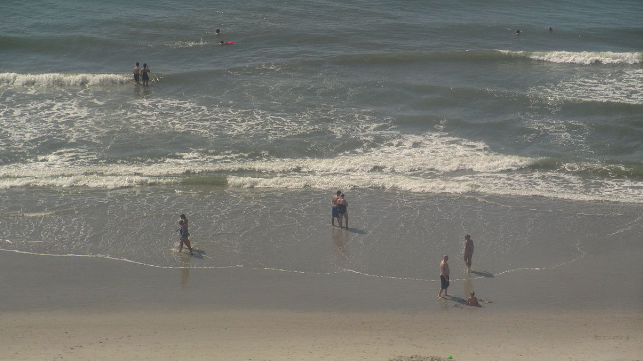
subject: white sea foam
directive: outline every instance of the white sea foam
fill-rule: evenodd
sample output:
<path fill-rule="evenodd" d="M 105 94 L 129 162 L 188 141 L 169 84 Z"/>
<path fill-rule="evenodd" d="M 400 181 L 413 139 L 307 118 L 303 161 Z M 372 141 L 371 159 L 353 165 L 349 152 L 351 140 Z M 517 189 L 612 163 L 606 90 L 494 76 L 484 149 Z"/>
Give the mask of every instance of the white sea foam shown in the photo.
<path fill-rule="evenodd" d="M 93 174 L 124 176 L 135 174 L 151 177 L 174 176 L 189 173 L 216 172 L 237 172 L 242 171 L 278 174 L 290 173 L 301 174 L 384 174 L 418 176 L 424 177 L 456 172 L 500 172 L 519 169 L 529 165 L 533 160 L 522 157 L 502 155 L 487 150 L 483 143 L 469 141 L 439 133 L 429 133 L 422 135 L 406 135 L 392 140 L 372 149 L 360 149 L 339 154 L 337 158 L 324 158 L 264 159 L 256 161 L 243 161 L 244 155 L 214 155 L 200 152 L 182 153 L 154 164 L 133 164 L 99 165 L 90 163 L 98 159 L 98 155 L 86 152 L 81 149 L 70 149 L 66 152 L 60 152 L 37 158 L 35 162 L 7 167 L 0 167 L 0 177 L 29 178 L 37 179 L 44 175 L 51 177 L 75 177 Z"/>
<path fill-rule="evenodd" d="M 632 104 L 643 104 L 643 70 L 639 69 L 625 69 L 613 71 L 609 74 L 597 74 L 590 78 L 570 78 L 562 80 L 555 84 L 540 86 L 532 89 L 533 93 L 546 95 L 564 99 L 576 99 L 584 101 L 591 101 L 610 102 Z"/>
<path fill-rule="evenodd" d="M 72 257 L 95 258 L 101 258 L 116 261 L 128 262 L 129 263 L 156 268 L 167 269 L 182 269 L 186 267 L 182 266 L 164 266 L 132 260 L 125 258 L 114 257 L 112 256 L 100 254 L 60 254 L 42 253 L 10 249 L 6 249 L 0 248 L 0 251 L 11 252 L 17 253 L 51 257 Z M 228 266 L 204 266 L 194 267 L 192 268 L 207 269 L 224 269 L 243 268 L 243 265 L 232 265 Z M 5 241 L 11 243 L 11 242 L 7 240 Z"/>
<path fill-rule="evenodd" d="M 203 46 L 212 45 L 207 42 L 204 42 L 202 38 L 200 41 L 172 41 L 165 43 L 165 45 L 171 48 L 187 48 L 199 46 Z"/>
<path fill-rule="evenodd" d="M 131 77 L 120 74 L 63 74 L 59 73 L 33 74 L 0 73 L 0 85 L 7 85 L 19 87 L 43 87 L 66 86 L 91 86 L 102 85 L 123 84 L 131 81 Z"/>
<path fill-rule="evenodd" d="M 366 112 L 350 114 L 331 107 L 299 114 L 282 114 L 252 109 L 210 108 L 191 101 L 151 98 L 133 107 L 116 107 L 113 100 L 97 107 L 91 90 L 82 89 L 77 92 L 65 92 L 56 99 L 21 99 L 21 94 L 12 94 L 0 115 L 9 125 L 3 128 L 10 141 L 1 145 L 19 157 L 25 150 L 34 148 L 37 155 L 0 165 L 0 188 L 37 186 L 48 187 L 83 187 L 113 189 L 139 186 L 180 184 L 190 178 L 204 177 L 204 181 L 195 180 L 195 184 L 208 183 L 208 177 L 214 176 L 213 184 L 220 185 L 225 179 L 231 187 L 281 188 L 366 188 L 393 189 L 423 193 L 534 195 L 572 199 L 609 200 L 643 203 L 643 192 L 634 181 L 593 180 L 591 185 L 564 169 L 533 173 L 530 169 L 540 159 L 493 152 L 485 143 L 452 136 L 440 130 L 418 134 L 402 134 L 385 120 L 377 119 Z M 302 134 L 319 133 L 358 144 L 346 151 L 326 157 L 279 157 L 271 155 L 270 148 L 259 149 L 255 154 L 247 154 L 253 149 L 241 147 L 214 151 L 206 144 L 188 151 L 158 152 L 152 156 L 138 150 L 139 146 L 157 147 L 156 138 L 132 148 L 133 156 L 113 162 L 109 160 L 119 135 L 131 132 L 135 134 L 192 134 L 213 139 L 244 138 L 251 142 L 255 139 L 276 142 Z M 537 122 L 526 126 L 577 148 L 584 147 L 585 130 L 582 123 L 573 124 L 576 134 L 558 123 Z M 633 79 L 643 77 L 641 69 L 627 69 L 625 74 Z M 556 95 L 557 86 L 533 90 Z M 52 140 L 60 140 L 51 152 L 42 152 Z M 333 119 L 333 123 L 319 122 L 322 117 Z M 103 114 L 104 108 L 110 109 L 110 114 Z"/>
<path fill-rule="evenodd" d="M 147 185 L 162 185 L 179 184 L 189 177 L 198 177 L 204 174 L 214 174 L 226 179 L 229 187 L 247 188 L 326 189 L 339 187 L 344 189 L 357 188 L 389 189 L 421 193 L 481 194 L 538 196 L 578 200 L 601 200 L 643 203 L 643 190 L 634 182 L 627 180 L 600 180 L 600 186 L 588 187 L 587 183 L 570 173 L 554 171 L 518 173 L 514 171 L 534 165 L 539 159 L 499 154 L 486 149 L 484 144 L 451 137 L 443 134 L 408 135 L 371 150 L 351 151 L 332 158 L 267 159 L 260 161 L 244 161 L 245 156 L 238 158 L 204 154 L 197 152 L 187 153 L 153 164 L 127 164 L 105 165 L 70 164 L 70 158 L 62 156 L 50 157 L 43 161 L 20 165 L 0 166 L 0 188 L 31 186 L 104 188 L 109 189 Z"/>
<path fill-rule="evenodd" d="M 641 63 L 643 58 L 642 53 L 636 52 L 626 52 L 622 53 L 612 52 L 588 52 L 552 51 L 539 52 L 521 51 L 499 50 L 498 51 L 509 56 L 524 57 L 535 60 L 556 63 L 564 63 L 585 65 L 596 64 L 637 64 Z"/>
<path fill-rule="evenodd" d="M 326 177 L 298 176 L 271 178 L 245 177 L 229 177 L 228 182 L 229 186 L 252 188 L 286 188 L 299 189 L 312 188 L 327 189 L 340 188 L 344 189 L 359 188 L 370 188 L 396 190 L 418 193 L 437 194 L 443 193 L 458 194 L 478 194 L 516 196 L 540 196 L 550 198 L 584 201 L 607 201 L 631 203 L 643 203 L 643 192 L 637 188 L 636 182 L 624 181 L 606 181 L 602 183 L 604 189 L 596 188 L 588 191 L 586 184 L 571 176 L 558 176 L 551 174 L 514 175 L 510 177 L 497 174 L 491 175 L 480 175 L 442 179 L 429 179 L 399 176 L 367 175 L 353 175 Z"/>

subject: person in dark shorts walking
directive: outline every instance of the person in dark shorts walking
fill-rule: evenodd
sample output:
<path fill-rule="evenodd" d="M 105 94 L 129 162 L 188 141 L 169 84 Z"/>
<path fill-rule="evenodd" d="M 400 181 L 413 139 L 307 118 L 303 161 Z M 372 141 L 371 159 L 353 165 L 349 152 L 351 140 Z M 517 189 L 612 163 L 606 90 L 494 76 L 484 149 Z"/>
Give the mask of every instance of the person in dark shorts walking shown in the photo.
<path fill-rule="evenodd" d="M 438 298 L 442 298 L 442 293 L 444 290 L 444 296 L 447 297 L 449 296 L 447 292 L 447 288 L 449 287 L 449 278 L 450 272 L 449 267 L 447 262 L 448 260 L 448 256 L 444 255 L 442 260 L 440 264 L 440 275 L 441 287 L 438 296 Z"/>

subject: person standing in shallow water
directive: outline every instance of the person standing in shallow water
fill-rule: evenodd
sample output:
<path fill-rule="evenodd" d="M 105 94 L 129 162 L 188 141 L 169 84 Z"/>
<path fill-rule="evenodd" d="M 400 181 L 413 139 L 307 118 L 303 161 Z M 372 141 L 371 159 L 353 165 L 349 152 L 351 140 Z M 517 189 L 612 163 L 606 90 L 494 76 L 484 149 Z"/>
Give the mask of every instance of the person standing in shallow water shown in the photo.
<path fill-rule="evenodd" d="M 438 296 L 438 298 L 442 298 L 442 293 L 444 290 L 444 296 L 447 297 L 449 296 L 447 292 L 447 288 L 449 287 L 449 278 L 450 272 L 449 267 L 447 262 L 448 260 L 448 256 L 444 255 L 442 260 L 440 264 L 440 275 L 441 287 Z"/>
<path fill-rule="evenodd" d="M 136 62 L 135 66 L 133 70 L 133 74 L 135 82 L 138 83 L 139 83 L 139 74 L 140 76 L 139 62 Z"/>
<path fill-rule="evenodd" d="M 332 206 L 332 216 L 331 221 L 333 226 L 335 226 L 335 220 L 337 217 L 338 223 L 339 221 L 339 215 L 337 211 L 337 201 L 338 201 L 341 194 L 341 190 L 337 190 L 336 195 L 333 195 L 331 202 Z"/>
<path fill-rule="evenodd" d="M 142 76 L 142 81 L 145 86 L 149 85 L 149 77 L 150 69 L 148 68 L 146 63 L 143 64 L 143 69 L 141 70 Z"/>
<path fill-rule="evenodd" d="M 347 211 L 348 203 L 345 199 L 345 195 L 342 193 L 337 201 L 337 209 L 340 229 L 343 228 L 343 221 L 345 218 L 346 222 L 346 229 L 348 229 L 348 215 Z"/>
<path fill-rule="evenodd" d="M 472 259 L 472 258 L 474 251 L 474 245 L 472 240 L 468 234 L 465 237 L 464 259 L 466 265 L 469 273 L 471 271 Z"/>
<path fill-rule="evenodd" d="M 181 252 L 184 244 L 188 247 L 190 255 L 191 253 L 192 255 L 192 250 L 191 245 L 189 240 L 188 221 L 185 215 L 186 214 L 181 214 L 179 222 L 179 228 L 175 231 L 178 231 L 180 235 L 179 248 L 179 252 Z"/>

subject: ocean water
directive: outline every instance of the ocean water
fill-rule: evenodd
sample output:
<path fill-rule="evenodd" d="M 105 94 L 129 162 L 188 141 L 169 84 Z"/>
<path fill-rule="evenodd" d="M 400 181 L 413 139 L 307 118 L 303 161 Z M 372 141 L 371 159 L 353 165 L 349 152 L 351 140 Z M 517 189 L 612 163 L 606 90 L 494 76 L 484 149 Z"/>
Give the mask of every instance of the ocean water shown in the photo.
<path fill-rule="evenodd" d="M 178 214 L 187 213 L 197 254 L 189 266 L 205 268 L 236 267 L 319 273 L 349 272 L 382 277 L 428 279 L 433 273 L 426 260 L 460 252 L 462 235 L 469 233 L 478 241 L 476 260 L 496 274 L 519 269 L 540 269 L 572 262 L 606 241 L 616 243 L 637 233 L 643 197 L 643 4 L 639 1 L 392 1 L 248 1 L 219 3 L 208 1 L 15 1 L 3 1 L 0 21 L 0 249 L 40 254 L 107 257 L 158 267 L 182 267 L 186 263 L 174 249 Z M 338 188 L 347 192 L 352 228 L 345 232 L 329 226 L 330 197 Z M 135 62 L 147 63 L 152 72 L 149 87 L 134 83 L 131 72 Z"/>

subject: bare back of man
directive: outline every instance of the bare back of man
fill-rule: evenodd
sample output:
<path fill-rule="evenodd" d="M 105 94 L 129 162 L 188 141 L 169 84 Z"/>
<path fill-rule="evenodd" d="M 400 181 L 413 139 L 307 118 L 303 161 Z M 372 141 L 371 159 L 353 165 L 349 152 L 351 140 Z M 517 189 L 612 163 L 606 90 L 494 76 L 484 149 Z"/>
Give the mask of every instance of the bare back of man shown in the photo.
<path fill-rule="evenodd" d="M 442 260 L 440 264 L 440 275 L 441 287 L 438 296 L 438 298 L 442 298 L 442 293 L 444 290 L 444 296 L 447 297 L 449 296 L 447 292 L 447 288 L 449 287 L 449 280 L 450 270 L 447 262 L 448 260 L 448 256 L 444 255 Z"/>
<path fill-rule="evenodd" d="M 137 62 L 133 70 L 134 78 L 134 80 L 137 82 L 135 83 L 139 83 L 139 76 L 140 74 L 139 63 Z"/>

